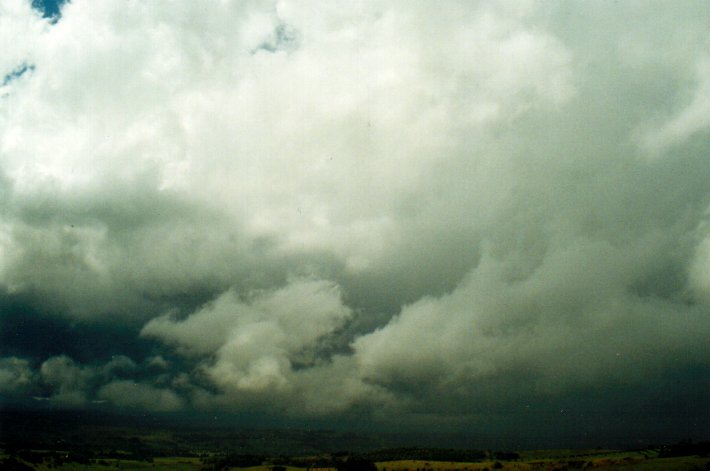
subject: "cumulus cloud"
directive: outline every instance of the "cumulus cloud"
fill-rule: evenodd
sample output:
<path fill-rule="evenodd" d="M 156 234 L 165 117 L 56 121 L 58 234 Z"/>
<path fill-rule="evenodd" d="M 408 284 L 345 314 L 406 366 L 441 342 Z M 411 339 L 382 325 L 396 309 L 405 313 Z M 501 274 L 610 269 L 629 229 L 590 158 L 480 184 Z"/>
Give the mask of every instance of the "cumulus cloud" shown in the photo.
<path fill-rule="evenodd" d="M 419 404 L 424 408 L 450 408 L 445 399 L 457 400 L 463 395 L 471 401 L 467 404 L 474 409 L 546 394 L 562 394 L 581 388 L 641 384 L 667 370 L 692 365 L 705 357 L 703 344 L 708 332 L 705 309 L 642 296 L 628 289 L 627 257 L 635 256 L 604 244 L 590 243 L 583 247 L 578 242 L 574 248 L 558 248 L 528 275 L 519 279 L 510 279 L 510 263 L 486 255 L 479 266 L 450 294 L 437 298 L 428 298 L 406 307 L 384 328 L 356 339 L 354 346 L 359 372 L 366 380 L 411 395 L 427 397 L 421 389 L 430 389 L 441 401 Z"/>
<path fill-rule="evenodd" d="M 338 287 L 332 283 L 319 280 L 299 279 L 291 281 L 287 286 L 274 291 L 255 292 L 248 301 L 240 300 L 234 292 L 228 291 L 181 322 L 173 320 L 167 315 L 152 320 L 142 330 L 143 335 L 152 336 L 199 353 L 213 353 L 234 337 L 247 332 L 237 343 L 266 348 L 276 347 L 289 353 L 294 354 L 314 345 L 319 339 L 344 323 L 351 315 L 350 309 L 343 305 Z M 263 327 L 273 331 L 269 342 L 251 341 L 249 331 Z"/>
<path fill-rule="evenodd" d="M 54 406 L 65 408 L 81 407 L 91 403 L 106 403 L 119 408 L 139 408 L 155 412 L 174 411 L 184 408 L 185 401 L 179 394 L 180 390 L 191 391 L 195 389 L 194 385 L 187 384 L 183 374 L 177 373 L 154 377 L 151 370 L 157 366 L 163 371 L 168 363 L 163 359 L 149 358 L 140 365 L 124 355 L 118 355 L 104 363 L 82 364 L 65 355 L 49 357 L 36 370 L 28 359 L 15 357 L 7 357 L 0 359 L 0 392 L 4 397 L 14 399 L 31 397 L 35 400 L 48 401 Z M 135 381 L 141 377 L 145 377 L 144 381 Z"/>
<path fill-rule="evenodd" d="M 117 377 L 132 376 L 138 369 L 138 365 L 130 358 L 124 355 L 115 355 L 112 359 L 102 366 L 101 371 L 104 376 L 110 378 Z"/>
<path fill-rule="evenodd" d="M 49 399 L 60 406 L 71 407 L 85 405 L 88 401 L 87 394 L 96 371 L 91 367 L 77 364 L 69 357 L 63 355 L 50 358 L 43 362 L 39 370 L 41 381 L 50 391 Z"/>
<path fill-rule="evenodd" d="M 319 252 L 352 272 L 384 270 L 379 264 L 409 229 L 405 207 L 418 204 L 418 193 L 435 167 L 470 149 L 460 136 L 497 122 L 513 119 L 527 109 L 561 102 L 570 95 L 569 54 L 551 34 L 526 29 L 519 21 L 500 18 L 502 12 L 473 9 L 443 35 L 424 20 L 430 14 L 422 4 L 410 12 L 383 5 L 371 11 L 327 12 L 333 19 L 324 22 L 305 13 L 307 8 L 286 4 L 273 8 L 227 4 L 210 6 L 196 15 L 189 7 L 107 4 L 97 9 L 79 1 L 66 5 L 63 20 L 39 38 L 38 66 L 31 81 L 7 97 L 3 142 L 4 170 L 12 182 L 12 201 L 3 232 L 3 284 L 13 291 L 32 292 L 78 317 L 92 317 L 106 311 L 133 313 L 156 309 L 155 299 L 201 288 L 211 294 L 248 281 L 252 272 L 281 270 L 282 258 Z M 258 49 L 257 45 L 284 29 L 303 32 L 296 51 Z M 454 22 L 457 12 L 444 11 L 438 23 Z M 486 157 L 472 154 L 469 159 L 487 166 Z M 345 17 L 355 22 L 343 31 Z M 91 82 L 78 85 L 77 74 Z M 193 23 L 198 16 L 209 29 Z"/>
<path fill-rule="evenodd" d="M 56 396 L 79 403 L 98 397 L 129 407 L 260 409 L 286 415 L 379 414 L 379 418 L 425 417 L 437 423 L 511 410 L 523 403 L 549 404 L 572 397 L 611 404 L 646 388 L 686 400 L 707 424 L 706 403 L 691 394 L 689 377 L 710 367 L 706 348 L 710 287 L 707 211 L 710 207 L 708 151 L 708 11 L 694 2 L 655 4 L 495 2 L 485 3 L 372 2 L 330 6 L 308 2 L 219 2 L 203 4 L 74 0 L 64 5 L 60 21 L 50 25 L 25 2 L 14 0 L 0 7 L 0 30 L 13 46 L 0 63 L 5 79 L 0 97 L 0 285 L 3 297 L 19 299 L 38 314 L 85 325 L 122 326 L 153 347 L 145 360 L 116 348 L 115 356 L 82 366 L 63 356 L 39 358 L 41 382 Z M 24 360 L 7 360 L 2 376 L 13 391 L 24 376 Z M 651 410 L 666 399 L 648 397 Z M 120 401 L 133 390 L 134 402 Z"/>
<path fill-rule="evenodd" d="M 0 394 L 11 396 L 26 394 L 34 389 L 35 380 L 35 374 L 27 360 L 15 357 L 6 357 L 0 359 Z"/>
<path fill-rule="evenodd" d="M 23 66 L 27 67 L 32 64 L 36 43 L 49 26 L 47 22 L 43 20 L 40 14 L 32 8 L 30 3 L 23 0 L 10 0 L 0 5 L 0 36 L 5 44 L 16 44 L 0 57 L 0 72 L 4 83 L 0 83 L 0 96 L 6 95 L 8 84 L 14 79 L 13 75 L 21 71 Z"/>
<path fill-rule="evenodd" d="M 257 400 L 273 403 L 273 394 L 304 400 L 310 407 L 320 409 L 317 405 L 320 399 L 307 399 L 299 388 L 305 389 L 306 395 L 315 384 L 322 385 L 323 376 L 331 376 L 340 369 L 349 372 L 350 368 L 334 366 L 321 350 L 325 339 L 338 331 L 352 316 L 352 310 L 344 305 L 339 288 L 331 282 L 309 279 L 295 279 L 279 290 L 254 292 L 248 299 L 241 299 L 232 291 L 224 293 L 183 320 L 172 319 L 166 315 L 152 320 L 142 329 L 142 335 L 156 338 L 175 347 L 184 355 L 211 359 L 202 363 L 201 370 L 219 388 L 235 395 L 233 401 L 239 403 Z M 360 396 L 349 391 L 344 395 L 334 395 L 338 401 L 347 403 L 353 400 L 349 395 Z M 346 378 L 346 382 L 355 382 L 354 387 L 369 390 L 356 378 Z M 344 392 L 349 389 L 346 383 L 337 388 Z M 348 360 L 340 359 L 334 362 L 340 364 Z"/>

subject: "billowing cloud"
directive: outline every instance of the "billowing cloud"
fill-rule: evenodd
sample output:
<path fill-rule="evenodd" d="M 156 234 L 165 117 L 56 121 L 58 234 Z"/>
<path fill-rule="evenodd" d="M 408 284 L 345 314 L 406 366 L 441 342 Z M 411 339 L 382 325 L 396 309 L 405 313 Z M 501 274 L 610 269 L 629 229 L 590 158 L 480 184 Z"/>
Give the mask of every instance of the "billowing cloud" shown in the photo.
<path fill-rule="evenodd" d="M 360 374 L 367 380 L 410 395 L 426 397 L 422 390 L 431 390 L 431 397 L 439 396 L 440 402 L 419 404 L 424 408 L 451 408 L 447 400 L 467 398 L 472 409 L 516 401 L 547 394 L 561 394 L 587 387 L 603 387 L 644 383 L 668 370 L 693 365 L 705 357 L 704 339 L 708 336 L 707 313 L 698 306 L 681 306 L 668 300 L 643 296 L 629 288 L 628 257 L 638 257 L 629 248 L 615 248 L 603 243 L 582 244 L 578 240 L 574 247 L 557 248 L 526 276 L 520 278 L 508 260 L 502 261 L 486 255 L 479 266 L 450 294 L 437 298 L 426 298 L 406 307 L 384 328 L 356 339 L 354 346 Z"/>
<path fill-rule="evenodd" d="M 0 359 L 0 394 L 11 396 L 26 394 L 32 391 L 35 381 L 35 375 L 30 366 L 29 361 L 15 357 L 6 357 Z"/>
<path fill-rule="evenodd" d="M 126 356 L 118 355 L 104 363 L 82 364 L 65 355 L 49 357 L 35 369 L 28 360 L 15 357 L 7 357 L 0 359 L 0 395 L 13 400 L 30 398 L 35 401 L 47 401 L 54 407 L 72 408 L 105 403 L 121 408 L 139 408 L 153 412 L 172 411 L 184 408 L 185 402 L 180 395 L 181 391 L 195 389 L 181 384 L 180 374 L 153 375 L 156 364 L 156 358 L 147 359 L 143 364 L 138 364 Z M 159 369 L 164 370 L 165 364 Z"/>
<path fill-rule="evenodd" d="M 352 317 L 351 309 L 343 304 L 340 291 L 334 283 L 309 279 L 293 279 L 284 287 L 274 291 L 255 292 L 247 299 L 241 299 L 232 291 L 226 292 L 182 321 L 165 316 L 153 319 L 142 329 L 142 335 L 157 338 L 166 344 L 175 346 L 183 355 L 206 359 L 200 365 L 200 372 L 228 395 L 214 398 L 215 402 L 225 401 L 240 404 L 257 402 L 263 404 L 274 403 L 274 396 L 287 401 L 296 401 L 301 404 L 305 413 L 318 413 L 332 409 L 341 410 L 351 403 L 366 400 L 368 394 L 378 395 L 377 389 L 366 385 L 358 377 L 352 377 L 352 360 L 341 356 L 331 359 L 328 342 Z M 314 394 L 314 387 L 321 392 Z"/>
<path fill-rule="evenodd" d="M 45 361 L 41 366 L 39 371 L 42 383 L 49 389 L 50 393 L 48 399 L 62 406 L 71 407 L 85 405 L 88 401 L 87 393 L 91 385 L 95 372 L 93 368 L 76 364 L 72 359 L 66 356 L 56 356 Z"/>
<path fill-rule="evenodd" d="M 300 354 L 306 349 L 315 347 L 319 339 L 342 325 L 351 315 L 350 309 L 342 304 L 341 295 L 336 285 L 323 281 L 298 279 L 275 291 L 255 292 L 249 301 L 241 301 L 234 292 L 229 291 L 182 321 L 171 320 L 169 315 L 151 320 L 142 330 L 143 335 L 157 337 L 199 354 L 215 353 L 227 343 L 234 341 L 244 346 L 246 351 L 250 345 L 254 348 L 254 356 L 244 351 L 245 360 L 261 356 L 262 349 L 272 349 L 292 355 Z M 259 332 L 262 328 L 268 332 L 267 339 L 259 339 Z"/>
<path fill-rule="evenodd" d="M 331 6 L 306 1 L 173 3 L 74 0 L 65 4 L 55 25 L 33 10 L 28 1 L 13 0 L 0 8 L 0 29 L 13 47 L 0 61 L 0 287 L 15 320 L 23 315 L 66 323 L 74 334 L 95 325 L 122 333 L 100 359 L 79 362 L 42 348 L 27 359 L 28 345 L 2 347 L 1 377 L 8 391 L 24 390 L 25 379 L 68 405 L 106 400 L 127 408 L 259 410 L 276 416 L 369 417 L 385 423 L 497 426 L 523 429 L 560 404 L 600 404 L 599 427 L 619 409 L 676 425 L 692 414 L 698 430 L 710 421 L 696 378 L 710 368 L 707 348 L 710 283 L 708 124 L 708 10 L 694 2 L 619 5 L 613 2 L 452 2 L 434 7 L 428 2 L 370 2 Z M 520 404 L 539 404 L 536 415 L 526 415 Z M 655 391 L 632 405 L 642 390 Z"/>
<path fill-rule="evenodd" d="M 42 20 L 41 15 L 31 7 L 30 3 L 23 0 L 10 0 L 0 5 L 0 36 L 5 44 L 16 44 L 0 57 L 0 69 L 3 79 L 0 83 L 0 96 L 4 96 L 7 92 L 7 88 L 10 82 L 20 77 L 21 73 L 32 63 L 34 50 L 37 41 L 48 28 L 48 24 Z"/>
<path fill-rule="evenodd" d="M 63 20 L 37 40 L 44 43 L 32 80 L 15 85 L 7 99 L 3 142 L 4 168 L 13 189 L 3 236 L 3 282 L 11 291 L 31 291 L 81 318 L 119 310 L 123 315 L 155 309 L 155 299 L 195 290 L 219 292 L 236 283 L 248 283 L 252 272 L 282 270 L 282 258 L 319 253 L 354 273 L 387 269 L 377 265 L 403 244 L 403 235 L 428 223 L 410 214 L 431 174 L 455 155 L 467 153 L 472 165 L 491 165 L 489 157 L 476 153 L 461 136 L 518 116 L 528 108 L 563 102 L 574 89 L 569 82 L 569 54 L 552 36 L 500 18 L 501 11 L 471 11 L 443 36 L 426 28 L 424 5 L 404 15 L 392 6 L 353 14 L 352 33 L 344 34 L 335 18 L 348 16 L 347 12 L 330 12 L 335 22 L 322 24 L 299 7 L 281 4 L 277 9 L 217 4 L 199 12 L 208 29 L 201 29 L 184 18 L 196 18 L 190 7 L 107 4 L 98 9 L 76 2 L 66 5 Z M 285 25 L 301 34 L 299 49 L 270 51 L 257 47 Z M 90 84 L 78 85 L 75 74 L 90 76 Z M 439 22 L 453 21 L 457 12 L 445 12 Z M 75 30 L 97 37 L 76 38 Z M 86 23 L 100 20 L 101 28 Z"/>

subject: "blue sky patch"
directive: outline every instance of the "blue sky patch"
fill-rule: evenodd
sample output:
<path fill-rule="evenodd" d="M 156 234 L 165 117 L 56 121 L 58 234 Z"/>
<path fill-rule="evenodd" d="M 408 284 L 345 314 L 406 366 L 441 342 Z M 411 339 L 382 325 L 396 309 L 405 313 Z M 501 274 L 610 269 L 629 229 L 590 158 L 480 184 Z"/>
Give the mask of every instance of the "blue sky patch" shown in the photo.
<path fill-rule="evenodd" d="M 35 69 L 34 65 L 23 63 L 12 71 L 3 77 L 2 86 L 6 86 L 13 81 L 21 77 L 26 73 L 31 72 Z"/>
<path fill-rule="evenodd" d="M 32 7 L 41 12 L 44 18 L 52 18 L 58 20 L 61 16 L 61 7 L 68 0 L 32 0 Z"/>
<path fill-rule="evenodd" d="M 281 50 L 293 50 L 297 48 L 299 38 L 297 30 L 285 24 L 279 24 L 275 30 L 271 38 L 258 46 L 254 52 L 261 50 L 264 50 L 272 53 Z"/>

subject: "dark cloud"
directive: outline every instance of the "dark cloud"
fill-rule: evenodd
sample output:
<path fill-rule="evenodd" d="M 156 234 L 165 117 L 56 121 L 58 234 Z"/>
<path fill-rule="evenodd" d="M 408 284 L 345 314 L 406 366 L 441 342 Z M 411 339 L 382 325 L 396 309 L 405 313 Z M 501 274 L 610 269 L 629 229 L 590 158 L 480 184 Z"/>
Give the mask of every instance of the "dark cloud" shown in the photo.
<path fill-rule="evenodd" d="M 32 306 L 31 301 L 18 299 L 14 297 L 6 297 L 0 301 L 0 356 L 19 356 L 36 362 L 56 355 L 65 354 L 83 363 L 105 360 L 115 355 L 126 354 L 135 358 L 142 358 L 148 355 L 155 347 L 137 337 L 139 329 L 121 324 L 106 324 L 91 322 L 70 322 L 39 310 Z"/>

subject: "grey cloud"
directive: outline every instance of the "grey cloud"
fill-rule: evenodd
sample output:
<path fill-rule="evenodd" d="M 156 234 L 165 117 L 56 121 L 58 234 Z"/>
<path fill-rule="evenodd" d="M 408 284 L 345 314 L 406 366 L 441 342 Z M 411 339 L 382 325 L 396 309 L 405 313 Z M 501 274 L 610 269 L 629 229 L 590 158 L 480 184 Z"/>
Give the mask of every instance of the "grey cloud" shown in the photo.
<path fill-rule="evenodd" d="M 156 355 L 151 357 L 147 359 L 147 365 L 151 368 L 160 369 L 164 369 L 169 368 L 170 364 L 164 357 L 160 355 Z"/>
<path fill-rule="evenodd" d="M 125 356 L 119 355 L 102 364 L 81 364 L 64 355 L 47 358 L 36 370 L 28 360 L 15 357 L 5 357 L 0 360 L 0 392 L 6 397 L 17 399 L 31 397 L 36 400 L 45 400 L 58 407 L 69 408 L 81 407 L 91 403 L 107 403 L 118 408 L 129 408 L 136 407 L 153 411 L 172 411 L 182 409 L 186 403 L 179 392 L 190 393 L 197 388 L 181 373 L 166 371 L 168 365 L 164 359 L 161 367 L 164 377 L 154 376 L 150 370 L 156 363 L 155 358 L 151 358 L 142 363 L 137 363 Z"/>
<path fill-rule="evenodd" d="M 526 396 L 559 395 L 585 387 L 609 387 L 653 381 L 662 371 L 685 367 L 705 361 L 704 340 L 708 336 L 705 309 L 653 298 L 644 298 L 624 290 L 622 282 L 615 278 L 628 262 L 607 246 L 588 246 L 581 254 L 563 253 L 549 256 L 550 261 L 535 269 L 531 275 L 519 280 L 506 279 L 509 269 L 500 261 L 486 258 L 471 276 L 450 295 L 420 301 L 406 308 L 386 327 L 357 339 L 354 344 L 360 372 L 366 380 L 410 393 L 413 389 L 435 389 L 442 404 L 447 396 L 459 401 L 461 393 L 475 406 L 477 397 L 490 406 L 490 401 L 519 401 Z M 617 272 L 609 271 L 618 256 Z M 431 403 L 422 407 L 437 407 Z"/>
<path fill-rule="evenodd" d="M 15 357 L 6 357 L 0 359 L 0 394 L 11 396 L 21 395 L 33 392 L 35 389 L 36 380 L 35 373 L 31 368 L 27 360 Z"/>
<path fill-rule="evenodd" d="M 131 377 L 137 373 L 138 365 L 131 359 L 124 355 L 115 355 L 112 359 L 102 366 L 102 373 L 106 378 L 125 377 Z"/>
<path fill-rule="evenodd" d="M 710 105 L 710 59 L 702 56 L 697 63 L 697 68 L 695 90 L 688 103 L 672 115 L 664 118 L 660 124 L 656 123 L 646 125 L 652 129 L 646 129 L 644 134 L 640 137 L 641 143 L 652 155 L 657 155 L 667 148 L 687 140 L 697 134 L 706 134 L 710 124 L 706 110 Z"/>
<path fill-rule="evenodd" d="M 81 406 L 88 402 L 88 394 L 95 373 L 94 368 L 82 365 L 77 365 L 71 358 L 64 356 L 56 356 L 45 361 L 41 366 L 39 370 L 42 383 L 49 389 L 50 393 L 49 399 L 53 402 L 59 405 L 69 407 Z"/>
<path fill-rule="evenodd" d="M 184 402 L 176 393 L 168 389 L 155 387 L 147 384 L 138 383 L 126 380 L 124 381 L 114 381 L 102 387 L 98 392 L 98 397 L 120 407 L 129 408 L 134 410 L 137 408 L 152 411 L 164 412 L 180 410 L 184 407 Z"/>

